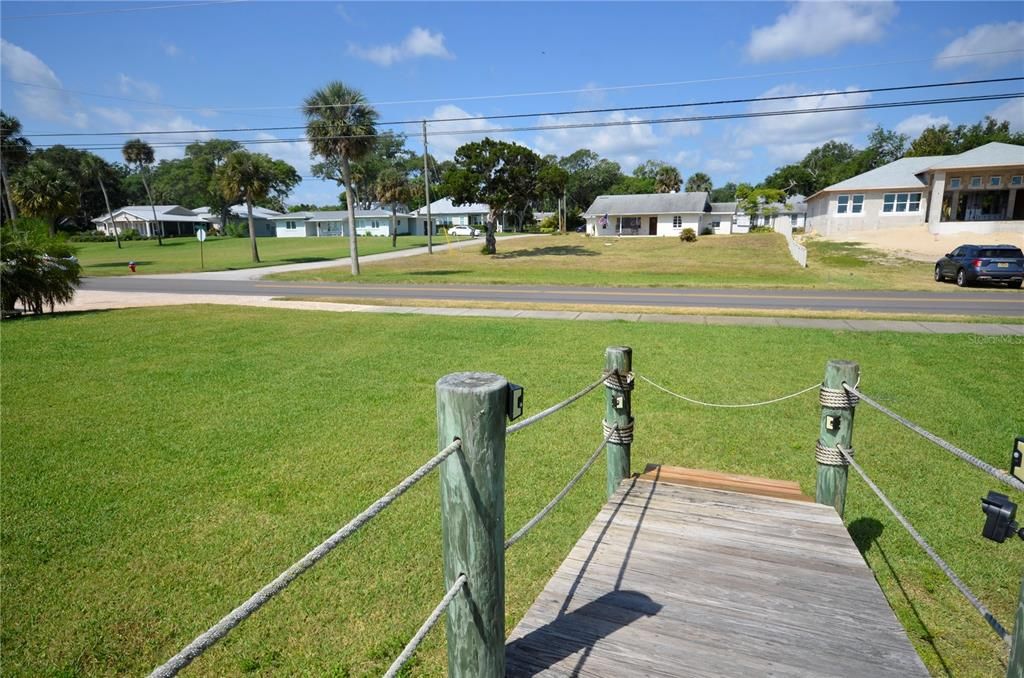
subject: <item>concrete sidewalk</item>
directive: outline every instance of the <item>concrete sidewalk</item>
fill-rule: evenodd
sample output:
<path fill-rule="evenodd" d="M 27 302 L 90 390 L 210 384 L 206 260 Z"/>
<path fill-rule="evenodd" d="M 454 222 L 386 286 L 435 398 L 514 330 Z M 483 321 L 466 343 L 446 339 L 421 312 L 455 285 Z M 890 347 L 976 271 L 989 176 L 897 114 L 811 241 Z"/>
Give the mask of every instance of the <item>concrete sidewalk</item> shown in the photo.
<path fill-rule="evenodd" d="M 982 323 L 800 318 L 711 315 L 684 315 L 649 313 L 617 313 L 561 311 L 470 308 L 450 308 L 423 306 L 413 307 L 322 302 L 276 300 L 272 297 L 188 294 L 132 293 L 79 290 L 70 304 L 59 307 L 59 311 L 86 311 L 140 307 L 205 304 L 268 307 L 272 308 L 340 312 L 471 317 L 548 319 L 586 321 L 611 321 L 805 328 L 872 332 L 877 331 L 936 334 L 967 334 L 1010 337 L 1024 345 L 1024 325 Z"/>

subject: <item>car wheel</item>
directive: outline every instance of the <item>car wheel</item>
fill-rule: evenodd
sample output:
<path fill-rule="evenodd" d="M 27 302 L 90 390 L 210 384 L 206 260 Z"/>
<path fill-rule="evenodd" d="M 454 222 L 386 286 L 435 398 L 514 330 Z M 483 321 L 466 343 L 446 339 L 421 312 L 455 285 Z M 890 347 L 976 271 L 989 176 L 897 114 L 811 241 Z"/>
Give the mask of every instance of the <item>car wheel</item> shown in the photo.
<path fill-rule="evenodd" d="M 966 276 L 965 270 L 961 268 L 958 271 L 956 275 L 956 282 L 957 286 L 962 287 L 968 286 L 968 282 Z"/>
<path fill-rule="evenodd" d="M 941 267 L 938 265 L 936 265 L 934 271 L 934 280 L 937 282 L 944 282 L 944 277 L 941 272 Z"/>
<path fill-rule="evenodd" d="M 1021 289 L 1023 281 L 1012 281 L 1008 283 L 1009 288 Z"/>

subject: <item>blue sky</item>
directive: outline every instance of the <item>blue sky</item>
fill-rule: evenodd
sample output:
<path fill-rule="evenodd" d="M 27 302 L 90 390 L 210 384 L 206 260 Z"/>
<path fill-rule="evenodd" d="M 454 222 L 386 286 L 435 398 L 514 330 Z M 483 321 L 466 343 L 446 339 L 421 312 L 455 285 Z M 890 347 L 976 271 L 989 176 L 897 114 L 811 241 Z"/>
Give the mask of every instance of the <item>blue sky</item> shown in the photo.
<path fill-rule="evenodd" d="M 211 135 L 182 132 L 195 129 L 302 125 L 299 105 L 315 89 L 335 78 L 363 91 L 385 121 L 697 102 L 705 100 L 827 92 L 922 83 L 1024 75 L 1024 2 L 720 3 L 383 3 L 289 2 L 185 3 L 169 9 L 150 9 L 170 0 L 139 2 L 2 2 L 2 109 L 18 117 L 33 143 L 120 145 L 126 137 L 33 137 L 33 133 L 171 130 L 182 134 L 149 137 L 150 141 L 186 141 Z M 685 176 L 704 170 L 716 181 L 755 181 L 830 138 L 861 144 L 876 123 L 913 134 L 933 122 L 974 122 L 992 113 L 1024 129 L 1024 99 L 754 119 L 507 133 L 498 136 L 525 144 L 540 153 L 564 155 L 584 146 L 621 163 L 626 172 L 649 157 L 675 164 Z M 828 106 L 1023 90 L 1021 82 L 882 94 L 847 94 L 782 102 L 576 116 L 549 115 L 513 121 L 436 123 L 432 132 L 487 128 Z M 250 146 L 293 163 L 302 175 L 309 175 L 308 147 L 303 141 Z M 292 202 L 334 203 L 339 189 L 331 183 L 308 178 L 292 195 Z M 430 151 L 443 159 L 475 135 L 432 136 Z M 291 139 L 302 132 L 284 130 L 215 135 L 245 139 Z M 181 147 L 157 148 L 160 158 L 181 156 Z M 98 150 L 106 159 L 120 159 L 117 150 Z M 418 134 L 419 126 L 393 128 Z M 421 151 L 418 136 L 408 144 Z"/>

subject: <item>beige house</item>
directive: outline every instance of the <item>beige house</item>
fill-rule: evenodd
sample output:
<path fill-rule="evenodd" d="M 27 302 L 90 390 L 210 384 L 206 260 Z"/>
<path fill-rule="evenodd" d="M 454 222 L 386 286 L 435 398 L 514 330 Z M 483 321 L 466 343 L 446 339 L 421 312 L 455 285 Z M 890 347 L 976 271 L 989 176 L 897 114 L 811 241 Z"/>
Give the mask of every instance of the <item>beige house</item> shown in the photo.
<path fill-rule="evenodd" d="M 828 235 L 886 228 L 927 226 L 931 234 L 967 232 L 982 234 L 1000 231 L 1024 232 L 1024 195 L 1019 201 L 1017 195 L 1024 186 L 1024 146 L 993 142 L 958 155 L 904 158 L 825 188 L 807 199 L 807 230 Z"/>

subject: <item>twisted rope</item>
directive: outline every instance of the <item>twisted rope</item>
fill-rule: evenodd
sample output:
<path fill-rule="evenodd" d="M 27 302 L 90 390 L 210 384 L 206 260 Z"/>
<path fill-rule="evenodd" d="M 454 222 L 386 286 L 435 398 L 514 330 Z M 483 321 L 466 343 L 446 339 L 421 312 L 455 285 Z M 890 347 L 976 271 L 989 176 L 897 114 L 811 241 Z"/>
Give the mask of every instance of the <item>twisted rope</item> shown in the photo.
<path fill-rule="evenodd" d="M 822 385 L 819 392 L 819 402 L 821 406 L 836 409 L 845 409 L 854 408 L 858 402 L 858 397 L 842 388 L 838 389 L 830 388 Z"/>
<path fill-rule="evenodd" d="M 771 404 L 801 395 L 820 387 L 820 382 L 814 384 L 797 392 L 769 400 L 759 402 L 740 404 L 722 404 L 705 402 L 687 397 L 672 391 L 660 385 L 643 375 L 639 375 L 639 378 L 650 384 L 660 390 L 668 394 L 693 404 L 711 407 L 724 408 L 745 408 L 762 406 Z"/>
<path fill-rule="evenodd" d="M 622 391 L 633 391 L 635 383 L 635 377 L 632 371 L 624 374 L 615 369 L 614 370 L 606 371 L 603 383 L 608 387 Z"/>
<path fill-rule="evenodd" d="M 815 446 L 815 459 L 817 463 L 826 465 L 837 466 L 844 466 L 848 465 L 845 457 L 842 453 L 838 446 L 833 448 L 825 446 L 819 439 Z M 852 457 L 854 453 L 853 448 L 848 448 L 848 454 Z"/>
<path fill-rule="evenodd" d="M 947 577 L 975 608 L 1000 638 L 1009 645 L 1012 640 L 1006 630 L 985 606 L 957 576 L 952 570 L 937 554 L 903 515 L 899 512 L 885 495 L 871 480 L 857 463 L 853 459 L 851 450 L 845 450 L 840 446 L 836 447 L 847 461 L 874 492 L 907 531 Z"/>
<path fill-rule="evenodd" d="M 607 433 L 604 439 L 581 468 L 561 491 L 539 512 L 505 542 L 504 546 L 505 551 L 528 534 L 573 488 L 585 474 L 598 458 L 600 454 L 606 447 L 611 437 L 611 433 Z M 617 430 L 613 426 L 612 431 Z"/>
<path fill-rule="evenodd" d="M 513 425 L 506 428 L 506 435 L 510 435 L 523 429 L 560 410 L 586 395 L 605 382 L 606 376 L 602 375 L 600 379 L 584 388 L 584 389 L 563 401 L 552 406 Z"/>
<path fill-rule="evenodd" d="M 868 404 L 899 423 L 970 464 L 982 470 L 1018 491 L 1024 492 L 1024 482 L 1001 470 L 996 468 L 924 429 L 873 400 L 856 389 L 844 383 L 844 388 L 852 393 Z"/>
<path fill-rule="evenodd" d="M 222 638 L 232 629 L 250 616 L 364 525 L 375 517 L 460 447 L 462 442 L 457 439 L 330 537 L 308 553 L 209 629 L 194 640 L 164 664 L 153 670 L 149 678 L 162 678 L 174 676 Z"/>
<path fill-rule="evenodd" d="M 383 678 L 394 678 L 413 655 L 420 644 L 436 623 L 455 597 L 467 582 L 466 574 L 460 574 L 454 583 L 417 632 L 405 647 L 400 655 L 391 665 Z"/>
<path fill-rule="evenodd" d="M 631 444 L 633 440 L 634 422 L 632 419 L 629 424 L 620 424 L 610 425 L 603 419 L 602 424 L 603 430 L 607 441 L 614 444 L 625 445 Z"/>

